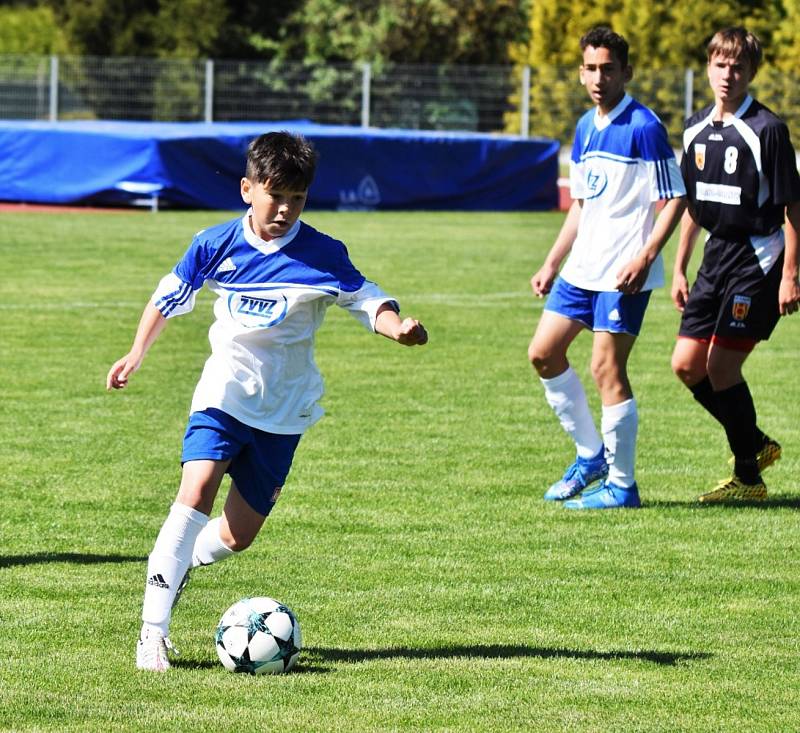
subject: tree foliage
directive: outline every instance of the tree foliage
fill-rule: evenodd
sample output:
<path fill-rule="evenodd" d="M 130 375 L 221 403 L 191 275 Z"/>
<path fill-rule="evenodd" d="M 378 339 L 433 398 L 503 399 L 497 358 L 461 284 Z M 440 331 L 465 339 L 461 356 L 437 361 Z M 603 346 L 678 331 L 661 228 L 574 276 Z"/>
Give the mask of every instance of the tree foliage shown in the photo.
<path fill-rule="evenodd" d="M 55 14 L 49 6 L 8 6 L 0 8 L 0 53 L 9 54 L 54 54 L 63 53 L 67 48 L 67 40 L 59 26 Z"/>
<path fill-rule="evenodd" d="M 610 26 L 629 40 L 634 77 L 629 89 L 661 116 L 676 142 L 682 125 L 685 92 L 684 73 L 687 68 L 695 71 L 695 108 L 710 98 L 705 76 L 705 45 L 716 30 L 731 25 L 744 25 L 759 36 L 765 49 L 765 69 L 758 76 L 759 90 L 775 87 L 773 69 L 777 66 L 789 71 L 800 54 L 800 0 L 675 0 L 671 3 L 647 3 L 640 0 L 529 0 L 529 36 L 527 42 L 513 46 L 512 55 L 517 65 L 530 65 L 532 73 L 531 108 L 531 129 L 536 134 L 555 136 L 564 141 L 570 140 L 576 117 L 591 104 L 578 81 L 577 70 L 581 60 L 579 38 L 591 27 L 601 24 Z M 507 115 L 507 130 L 517 130 L 519 123 L 518 113 Z"/>
<path fill-rule="evenodd" d="M 69 52 L 76 55 L 177 57 L 196 58 L 213 54 L 217 37 L 227 21 L 228 9 L 225 0 L 142 0 L 134 4 L 124 0 L 50 0 L 69 42 Z"/>
<path fill-rule="evenodd" d="M 277 0 L 257 4 L 249 0 L 140 0 L 136 3 L 123 0 L 20 0 L 11 10 L 1 10 L 0 53 L 64 51 L 71 54 L 100 56 L 209 57 L 221 59 L 280 58 L 310 63 L 361 62 L 504 64 L 509 62 L 509 42 L 520 40 L 527 33 L 526 14 L 527 0 L 475 0 L 460 2 L 449 0 Z M 46 39 L 27 41 L 37 28 Z M 59 47 L 46 34 L 64 39 Z"/>
<path fill-rule="evenodd" d="M 304 0 L 279 30 L 275 39 L 254 37 L 255 44 L 270 50 L 280 57 L 313 63 L 366 61 L 379 64 L 383 62 L 420 63 L 504 64 L 509 62 L 509 42 L 520 40 L 526 34 L 525 0 L 474 0 L 470 2 L 454 3 L 449 0 L 354 0 L 344 4 L 338 0 Z"/>

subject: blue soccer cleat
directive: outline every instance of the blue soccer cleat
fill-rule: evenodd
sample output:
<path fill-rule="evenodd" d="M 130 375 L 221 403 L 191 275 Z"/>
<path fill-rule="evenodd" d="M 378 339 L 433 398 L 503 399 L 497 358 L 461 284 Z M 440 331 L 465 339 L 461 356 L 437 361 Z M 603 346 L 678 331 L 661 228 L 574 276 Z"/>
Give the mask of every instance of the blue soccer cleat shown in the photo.
<path fill-rule="evenodd" d="M 588 459 L 577 457 L 574 463 L 568 467 L 563 477 L 549 488 L 544 495 L 544 499 L 550 501 L 561 501 L 573 497 L 597 481 L 605 478 L 608 473 L 608 467 L 604 455 L 604 448 L 601 448 L 597 455 Z"/>
<path fill-rule="evenodd" d="M 603 509 L 626 508 L 637 508 L 641 506 L 638 490 L 636 483 L 626 489 L 604 480 L 599 486 L 594 489 L 584 492 L 579 498 L 564 502 L 564 507 L 568 509 Z"/>

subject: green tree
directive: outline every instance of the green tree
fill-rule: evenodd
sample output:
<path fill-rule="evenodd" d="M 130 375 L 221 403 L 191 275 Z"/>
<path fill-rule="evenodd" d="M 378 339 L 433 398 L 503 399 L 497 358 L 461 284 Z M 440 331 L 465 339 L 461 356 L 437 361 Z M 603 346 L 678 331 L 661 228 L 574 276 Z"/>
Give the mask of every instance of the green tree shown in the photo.
<path fill-rule="evenodd" d="M 280 57 L 309 62 L 352 62 L 356 61 L 414 63 L 502 64 L 510 62 L 509 43 L 524 37 L 526 30 L 525 2 L 521 0 L 477 0 L 455 3 L 450 0 L 354 0 L 345 4 L 337 0 L 304 0 L 281 28 L 277 38 L 252 36 L 254 44 L 273 51 Z"/>
<path fill-rule="evenodd" d="M 580 64 L 579 38 L 588 29 L 599 24 L 607 24 L 626 37 L 630 45 L 634 77 L 629 89 L 662 117 L 676 144 L 681 130 L 684 107 L 684 73 L 687 68 L 696 71 L 695 98 L 699 103 L 709 96 L 705 77 L 705 47 L 713 32 L 727 25 L 746 25 L 760 36 L 765 45 L 767 61 L 776 53 L 771 42 L 774 28 L 782 15 L 781 2 L 798 4 L 799 0 L 675 0 L 671 3 L 646 3 L 639 0 L 601 0 L 591 3 L 586 0 L 530 0 L 529 38 L 527 43 L 514 45 L 512 52 L 516 64 L 531 66 L 532 80 L 530 120 L 532 133 L 556 137 L 566 144 L 570 141 L 575 119 L 590 104 L 578 83 L 577 69 Z M 508 114 L 505 128 L 512 131 L 519 129 L 519 114 Z M 797 16 L 793 25 L 786 24 L 787 33 L 796 32 Z"/>
<path fill-rule="evenodd" d="M 77 55 L 108 56 L 140 56 L 197 58 L 213 54 L 217 39 L 229 18 L 226 0 L 142 0 L 136 4 L 124 0 L 50 0 L 68 39 L 70 52 Z"/>
<path fill-rule="evenodd" d="M 8 7 L 0 7 L 0 54 L 54 54 L 63 53 L 67 47 L 66 39 L 58 23 L 52 8 L 45 6 L 26 7 L 22 6 L 12 6 Z"/>

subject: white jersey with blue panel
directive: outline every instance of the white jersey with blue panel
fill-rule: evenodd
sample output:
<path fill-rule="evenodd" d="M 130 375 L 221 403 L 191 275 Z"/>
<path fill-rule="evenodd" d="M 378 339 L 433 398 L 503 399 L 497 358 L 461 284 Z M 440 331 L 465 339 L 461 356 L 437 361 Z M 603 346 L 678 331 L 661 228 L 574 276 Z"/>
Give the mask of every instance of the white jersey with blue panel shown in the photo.
<path fill-rule="evenodd" d="M 560 274 L 571 285 L 594 291 L 615 291 L 617 272 L 641 251 L 654 226 L 656 201 L 685 195 L 684 183 L 664 127 L 656 115 L 626 93 L 619 104 L 606 116 L 601 116 L 596 108 L 583 115 L 577 125 L 570 166 L 571 198 L 583 200 L 577 236 L 567 260 Z M 664 285 L 664 267 L 660 254 L 650 269 L 643 291 Z"/>
<path fill-rule="evenodd" d="M 313 351 L 316 330 L 321 326 L 327 307 L 336 303 L 374 331 L 377 312 L 383 303 L 398 304 L 362 275 L 351 262 L 344 244 L 299 221 L 283 237 L 266 242 L 255 235 L 249 224 L 249 211 L 244 217 L 198 232 L 173 272 L 161 279 L 151 301 L 167 319 L 193 310 L 196 293 L 205 283 L 218 297 L 214 304 L 215 320 L 209 331 L 211 351 L 193 396 L 191 412 L 216 407 L 252 427 L 277 434 L 300 434 L 324 415 L 318 401 L 323 393 L 323 380 L 315 364 Z"/>

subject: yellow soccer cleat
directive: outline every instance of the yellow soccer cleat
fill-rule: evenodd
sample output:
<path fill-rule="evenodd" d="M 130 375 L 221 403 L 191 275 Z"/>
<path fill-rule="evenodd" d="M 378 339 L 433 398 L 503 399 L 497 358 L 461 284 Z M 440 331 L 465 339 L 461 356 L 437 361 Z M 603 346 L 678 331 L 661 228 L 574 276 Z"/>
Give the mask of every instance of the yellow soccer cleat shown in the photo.
<path fill-rule="evenodd" d="M 698 497 L 700 503 L 754 502 L 767 500 L 767 490 L 765 484 L 761 481 L 754 485 L 746 484 L 735 475 L 728 479 L 721 481 L 715 489 Z"/>
<path fill-rule="evenodd" d="M 758 469 L 760 473 L 779 460 L 782 453 L 781 444 L 765 435 L 764 443 L 762 447 L 756 455 Z M 728 462 L 732 467 L 734 464 L 735 458 L 731 456 Z"/>

